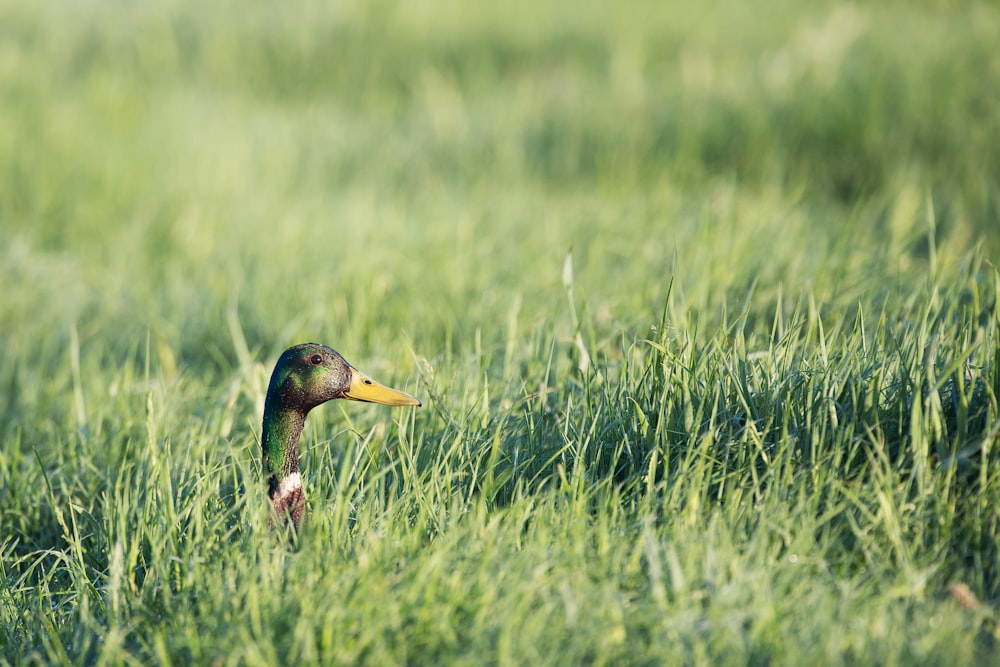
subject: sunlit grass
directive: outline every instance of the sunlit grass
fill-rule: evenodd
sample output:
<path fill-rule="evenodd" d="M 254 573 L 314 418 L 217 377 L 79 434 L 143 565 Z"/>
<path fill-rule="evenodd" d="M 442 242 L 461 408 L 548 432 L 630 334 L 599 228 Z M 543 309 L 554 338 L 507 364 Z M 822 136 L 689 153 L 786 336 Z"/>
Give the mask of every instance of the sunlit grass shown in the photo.
<path fill-rule="evenodd" d="M 995 652 L 1000 584 L 997 536 L 1000 365 L 996 100 L 1000 19 L 990 6 L 806 7 L 777 1 L 757 10 L 732 2 L 709 8 L 518 3 L 498 9 L 430 2 L 255 7 L 167 2 L 135 7 L 45 3 L 0 5 L 0 657 L 12 663 L 427 664 L 980 664 Z M 286 346 L 310 339 L 330 344 L 372 377 L 424 399 L 417 411 L 334 401 L 309 415 L 301 455 L 311 521 L 294 547 L 269 532 L 258 450 L 263 397 L 272 364 Z"/>

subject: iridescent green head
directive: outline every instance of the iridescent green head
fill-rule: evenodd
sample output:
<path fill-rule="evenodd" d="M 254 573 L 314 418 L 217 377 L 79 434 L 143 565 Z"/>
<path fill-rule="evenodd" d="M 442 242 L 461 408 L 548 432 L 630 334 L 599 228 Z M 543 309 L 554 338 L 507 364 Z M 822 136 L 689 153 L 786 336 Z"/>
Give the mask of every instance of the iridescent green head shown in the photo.
<path fill-rule="evenodd" d="M 307 343 L 291 347 L 283 353 L 277 362 L 270 381 L 266 402 L 281 408 L 305 412 L 327 401 L 340 398 L 398 406 L 421 406 L 420 400 L 403 392 L 381 385 L 353 367 L 335 350 L 317 343 Z"/>

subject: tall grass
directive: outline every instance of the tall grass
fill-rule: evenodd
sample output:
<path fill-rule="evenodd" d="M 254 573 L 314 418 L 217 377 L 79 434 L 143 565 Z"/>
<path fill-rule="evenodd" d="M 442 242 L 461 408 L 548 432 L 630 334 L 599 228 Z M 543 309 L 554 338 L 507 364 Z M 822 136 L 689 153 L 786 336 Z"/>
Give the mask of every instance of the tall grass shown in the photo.
<path fill-rule="evenodd" d="M 201 6 L 181 0 L 133 7 L 81 3 L 0 4 L 0 644 L 0 660 L 11 663 L 423 664 L 978 664 L 995 661 L 1000 581 L 997 535 L 1000 362 L 997 184 L 1000 15 L 990 6 L 795 4 L 680 6 L 515 3 L 498 9 L 427 2 Z M 283 348 L 309 339 L 331 344 L 366 373 L 425 399 L 419 411 L 332 402 L 309 415 L 301 454 L 311 522 L 295 546 L 269 532 L 258 450 L 263 397 L 271 366 Z"/>

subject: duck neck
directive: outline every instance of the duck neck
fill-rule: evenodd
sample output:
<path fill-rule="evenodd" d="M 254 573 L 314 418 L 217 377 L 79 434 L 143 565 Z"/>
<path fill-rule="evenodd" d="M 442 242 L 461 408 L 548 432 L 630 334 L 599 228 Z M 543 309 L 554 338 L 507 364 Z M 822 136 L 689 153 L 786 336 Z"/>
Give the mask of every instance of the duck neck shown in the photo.
<path fill-rule="evenodd" d="M 276 516 L 281 524 L 288 521 L 297 526 L 301 520 L 305 507 L 298 462 L 298 444 L 305 419 L 305 414 L 298 410 L 283 407 L 268 396 L 265 406 L 262 428 L 262 462 L 267 477 L 268 493 Z"/>

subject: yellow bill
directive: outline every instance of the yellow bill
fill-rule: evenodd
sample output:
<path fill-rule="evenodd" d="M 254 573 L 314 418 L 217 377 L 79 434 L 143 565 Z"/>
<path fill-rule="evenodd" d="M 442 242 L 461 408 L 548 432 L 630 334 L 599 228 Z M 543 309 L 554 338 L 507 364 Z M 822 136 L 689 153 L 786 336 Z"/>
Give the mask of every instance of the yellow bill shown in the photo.
<path fill-rule="evenodd" d="M 376 403 L 391 406 L 422 406 L 421 401 L 407 393 L 390 388 L 375 381 L 351 366 L 351 378 L 350 387 L 343 397 L 352 400 Z"/>

